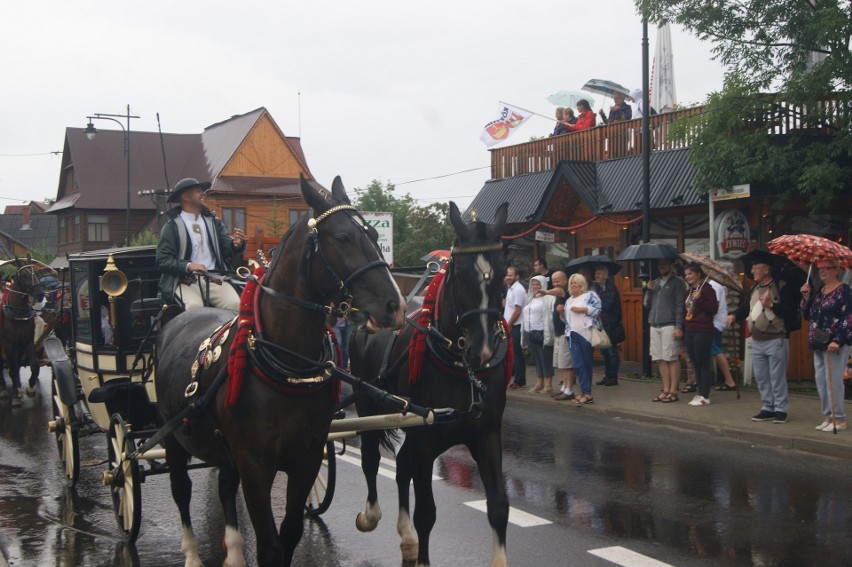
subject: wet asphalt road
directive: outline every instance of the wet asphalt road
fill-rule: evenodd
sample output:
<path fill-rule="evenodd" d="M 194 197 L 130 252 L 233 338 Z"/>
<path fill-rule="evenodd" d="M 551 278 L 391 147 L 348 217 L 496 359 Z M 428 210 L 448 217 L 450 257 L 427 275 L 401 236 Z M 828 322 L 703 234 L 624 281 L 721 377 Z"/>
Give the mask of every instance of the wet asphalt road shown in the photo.
<path fill-rule="evenodd" d="M 605 418 L 575 407 L 545 407 L 513 400 L 504 418 L 505 474 L 510 501 L 522 521 L 509 525 L 508 550 L 510 565 L 523 567 L 545 565 L 614 565 L 589 552 L 619 546 L 670 565 L 848 565 L 852 560 L 852 486 L 848 462 L 753 446 L 741 442 L 623 420 Z M 81 439 L 82 472 L 76 490 L 65 489 L 52 436 L 45 429 L 50 415 L 47 372 L 41 377 L 41 396 L 12 411 L 9 401 L 0 401 L 0 550 L 12 566 L 183 566 L 177 514 L 169 492 L 167 476 L 150 477 L 142 486 L 142 530 L 135 548 L 120 542 L 108 493 L 99 483 L 106 452 L 105 434 L 99 432 Z M 338 459 L 338 482 L 333 504 L 321 521 L 308 521 L 293 564 L 309 567 L 381 567 L 401 565 L 395 528 L 395 484 L 385 476 L 379 477 L 380 499 L 385 516 L 376 532 L 361 535 L 354 527 L 354 516 L 363 504 L 366 489 L 357 464 L 357 446 Z M 439 516 L 432 538 L 432 563 L 437 566 L 489 565 L 491 536 L 485 515 L 468 504 L 485 498 L 474 465 L 463 449 L 455 449 L 437 462 L 435 488 Z M 224 557 L 220 545 L 222 530 L 214 470 L 193 471 L 193 517 L 206 565 L 220 565 Z M 272 495 L 280 518 L 286 480 L 281 477 Z M 247 534 L 247 557 L 254 564 L 253 535 Z M 520 525 L 537 519 L 547 523 L 532 526 Z M 242 508 L 243 527 L 250 526 Z"/>

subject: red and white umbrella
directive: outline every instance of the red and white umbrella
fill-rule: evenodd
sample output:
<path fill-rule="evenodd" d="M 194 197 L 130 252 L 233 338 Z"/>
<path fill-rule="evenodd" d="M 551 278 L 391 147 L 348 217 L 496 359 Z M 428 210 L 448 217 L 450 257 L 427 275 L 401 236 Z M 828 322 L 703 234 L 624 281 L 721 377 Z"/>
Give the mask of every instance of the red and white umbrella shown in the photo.
<path fill-rule="evenodd" d="M 817 262 L 828 260 L 834 260 L 840 268 L 847 270 L 852 268 L 852 251 L 847 247 L 826 238 L 806 234 L 780 236 L 767 243 L 767 248 L 772 252 L 786 257 L 801 264 L 809 264 L 808 281 L 810 277 L 811 269 Z"/>

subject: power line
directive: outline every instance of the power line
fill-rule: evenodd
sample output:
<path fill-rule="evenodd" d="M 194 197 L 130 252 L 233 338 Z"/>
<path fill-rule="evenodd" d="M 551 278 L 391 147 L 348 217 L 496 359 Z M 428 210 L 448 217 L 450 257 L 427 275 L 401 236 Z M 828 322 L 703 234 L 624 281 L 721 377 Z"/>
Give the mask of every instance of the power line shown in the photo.
<path fill-rule="evenodd" d="M 49 152 L 40 153 L 22 154 L 0 154 L 0 157 L 32 157 L 50 155 L 60 155 L 64 152 L 60 151 L 53 151 Z"/>
<path fill-rule="evenodd" d="M 468 169 L 456 172 L 424 178 L 412 180 L 407 181 L 393 184 L 397 186 L 413 183 L 424 181 L 439 179 L 461 174 L 486 169 L 490 169 L 491 165 L 483 167 Z"/>

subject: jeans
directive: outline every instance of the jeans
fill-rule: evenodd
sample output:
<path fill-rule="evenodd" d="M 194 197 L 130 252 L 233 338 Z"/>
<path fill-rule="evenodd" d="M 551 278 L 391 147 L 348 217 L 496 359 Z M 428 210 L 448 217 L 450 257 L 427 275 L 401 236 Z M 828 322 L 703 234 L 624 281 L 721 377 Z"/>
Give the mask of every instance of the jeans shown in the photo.
<path fill-rule="evenodd" d="M 788 393 L 787 374 L 789 351 L 789 341 L 785 337 L 766 340 L 752 340 L 752 356 L 754 377 L 758 387 L 762 403 L 762 409 L 771 412 L 788 412 Z"/>
<path fill-rule="evenodd" d="M 605 349 L 599 349 L 604 360 L 605 375 L 605 379 L 609 381 L 617 381 L 620 362 L 617 344 Z"/>
<path fill-rule="evenodd" d="M 352 325 L 348 320 L 344 326 L 333 325 L 332 329 L 334 333 L 340 349 L 341 355 L 340 367 L 344 369 L 348 367 L 349 357 L 349 347 L 352 331 Z"/>
<path fill-rule="evenodd" d="M 710 352 L 713 340 L 713 331 L 691 331 L 683 333 L 688 356 L 692 359 L 695 368 L 698 394 L 709 399 L 710 390 L 713 382 L 711 366 L 711 357 Z"/>
<path fill-rule="evenodd" d="M 513 382 L 521 387 L 526 385 L 526 362 L 521 343 L 521 324 L 516 324 L 512 326 L 510 335 L 513 345 L 514 351 Z"/>
<path fill-rule="evenodd" d="M 581 395 L 590 395 L 592 382 L 592 369 L 593 351 L 590 342 L 576 332 L 571 332 L 569 339 L 569 346 L 574 367 L 581 390 Z"/>
<path fill-rule="evenodd" d="M 831 417 L 833 408 L 834 417 L 839 420 L 846 420 L 844 397 L 843 372 L 850 353 L 850 345 L 840 346 L 839 351 L 829 355 L 828 351 L 814 351 L 815 379 L 821 403 L 822 413 L 827 417 Z M 830 356 L 831 378 L 830 382 L 828 375 L 829 356 Z"/>

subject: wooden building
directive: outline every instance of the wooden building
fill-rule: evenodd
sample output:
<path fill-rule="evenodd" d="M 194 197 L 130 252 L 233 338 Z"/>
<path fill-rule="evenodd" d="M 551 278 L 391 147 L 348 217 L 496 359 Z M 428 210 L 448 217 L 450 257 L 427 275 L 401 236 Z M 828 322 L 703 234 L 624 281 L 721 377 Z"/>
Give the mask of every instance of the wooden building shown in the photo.
<path fill-rule="evenodd" d="M 479 192 L 466 213 L 476 209 L 479 219 L 491 219 L 500 203 L 510 202 L 507 234 L 510 262 L 520 267 L 528 277 L 533 259 L 545 257 L 551 269 L 559 269 L 573 258 L 591 254 L 606 254 L 614 258 L 628 245 L 641 242 L 642 200 L 641 120 L 634 120 L 491 150 L 492 177 Z M 695 171 L 689 161 L 689 146 L 671 142 L 666 135 L 671 123 L 681 116 L 701 112 L 700 108 L 650 117 L 653 145 L 651 157 L 651 241 L 672 243 L 679 250 L 709 253 L 709 246 L 716 246 L 719 257 L 739 273 L 744 273 L 740 257 L 746 250 L 764 246 L 772 238 L 785 234 L 806 233 L 824 236 L 848 245 L 852 236 L 852 191 L 843 192 L 827 209 L 811 214 L 806 199 L 792 199 L 777 207 L 779 188 L 752 185 L 750 197 L 714 203 L 716 242 L 710 241 L 708 196 L 698 194 L 693 186 Z M 623 360 L 642 360 L 641 292 L 640 265 L 626 262 L 615 280 L 620 289 L 627 340 L 621 347 Z M 791 334 L 790 380 L 813 379 L 813 366 L 804 331 Z M 735 355 L 742 358 L 742 336 L 731 335 Z M 728 303 L 735 307 L 741 298 L 731 292 Z"/>
<path fill-rule="evenodd" d="M 131 238 L 147 230 L 159 231 L 158 217 L 164 209 L 169 188 L 182 178 L 192 177 L 213 183 L 206 200 L 208 207 L 222 219 L 230 229 L 238 227 L 245 231 L 249 240 L 247 256 L 253 258 L 259 245 L 267 248 L 281 236 L 288 226 L 308 209 L 301 197 L 298 178 L 301 174 L 319 190 L 326 190 L 314 181 L 298 138 L 285 136 L 266 109 L 262 107 L 209 126 L 201 134 L 181 134 L 132 131 L 130 135 L 130 212 Z M 82 128 L 67 128 L 56 201 L 47 211 L 57 217 L 59 255 L 121 245 L 126 241 L 127 179 L 123 132 L 119 130 L 102 130 L 90 141 Z"/>

